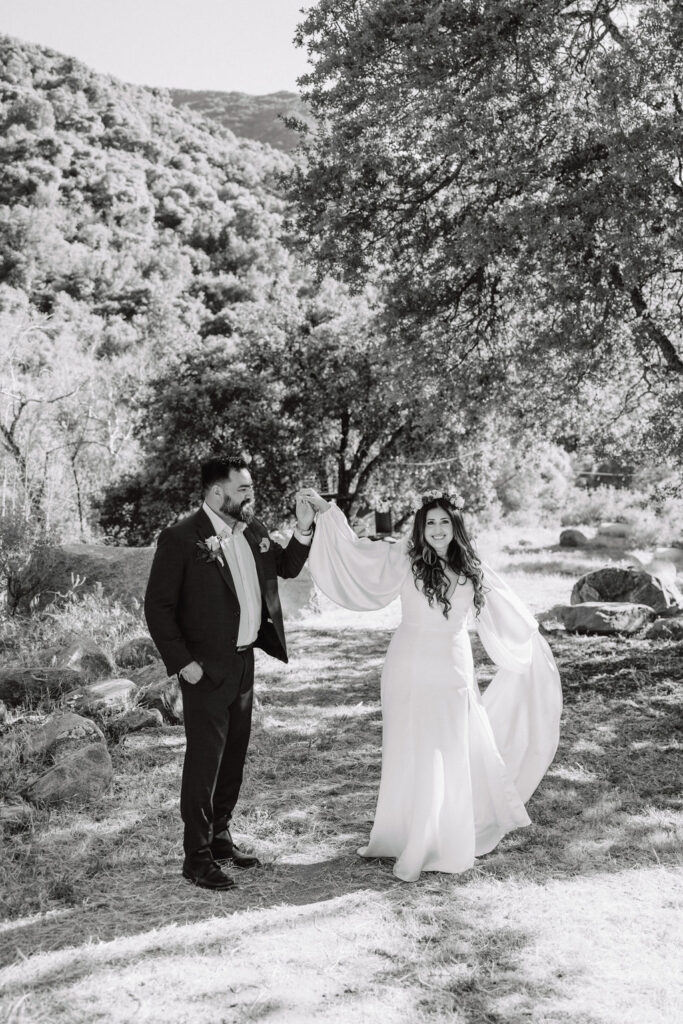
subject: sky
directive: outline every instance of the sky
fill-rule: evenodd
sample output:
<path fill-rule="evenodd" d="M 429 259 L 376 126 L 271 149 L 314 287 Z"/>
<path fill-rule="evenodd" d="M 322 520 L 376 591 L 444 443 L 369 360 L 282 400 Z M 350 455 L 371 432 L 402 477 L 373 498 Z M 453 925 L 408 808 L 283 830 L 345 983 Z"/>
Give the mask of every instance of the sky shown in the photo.
<path fill-rule="evenodd" d="M 245 92 L 255 94 L 296 89 L 296 80 L 307 68 L 305 50 L 299 50 L 291 43 L 295 28 L 301 18 L 300 9 L 312 6 L 313 0 L 0 0 L 0 32 L 38 43 L 77 58 L 99 72 L 106 72 L 131 83 L 153 86 Z"/>

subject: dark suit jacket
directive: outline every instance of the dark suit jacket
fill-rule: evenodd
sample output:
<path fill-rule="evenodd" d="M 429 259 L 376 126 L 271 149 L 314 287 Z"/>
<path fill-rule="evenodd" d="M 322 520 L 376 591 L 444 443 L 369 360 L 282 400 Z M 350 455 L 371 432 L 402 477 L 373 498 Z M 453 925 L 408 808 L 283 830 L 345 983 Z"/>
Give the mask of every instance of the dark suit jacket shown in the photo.
<path fill-rule="evenodd" d="M 216 533 L 206 512 L 200 510 L 161 532 L 151 569 L 145 597 L 145 614 L 150 634 L 164 662 L 169 675 L 175 674 L 192 661 L 200 662 L 209 683 L 218 686 L 230 676 L 241 672 L 241 661 L 236 649 L 240 615 L 240 609 L 231 573 L 226 564 L 204 560 L 205 553 L 197 544 Z M 262 593 L 262 621 L 256 645 L 280 660 L 287 662 L 286 642 L 276 577 L 291 578 L 297 576 L 308 557 L 309 549 L 293 537 L 285 548 L 270 539 L 264 525 L 255 519 L 244 531 L 253 553 Z M 268 551 L 260 551 L 263 538 L 268 538 Z"/>

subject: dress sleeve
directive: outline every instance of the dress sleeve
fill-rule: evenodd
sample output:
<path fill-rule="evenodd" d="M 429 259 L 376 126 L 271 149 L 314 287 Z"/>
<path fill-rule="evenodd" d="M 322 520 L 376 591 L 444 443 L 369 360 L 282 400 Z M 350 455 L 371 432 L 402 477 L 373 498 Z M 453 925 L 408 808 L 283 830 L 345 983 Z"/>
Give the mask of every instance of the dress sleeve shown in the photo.
<path fill-rule="evenodd" d="M 504 581 L 483 562 L 485 604 L 473 623 L 487 653 L 498 669 L 482 697 L 500 753 L 512 773 L 521 797 L 526 802 L 537 787 L 552 761 L 558 747 L 562 697 L 559 672 L 549 646 L 539 632 L 536 619 Z"/>
<path fill-rule="evenodd" d="M 318 516 L 308 564 L 315 583 L 324 594 L 338 605 L 353 610 L 375 610 L 390 604 L 397 596 L 410 570 L 410 566 L 404 543 L 390 543 L 357 538 L 338 506 L 331 505 L 329 509 Z"/>

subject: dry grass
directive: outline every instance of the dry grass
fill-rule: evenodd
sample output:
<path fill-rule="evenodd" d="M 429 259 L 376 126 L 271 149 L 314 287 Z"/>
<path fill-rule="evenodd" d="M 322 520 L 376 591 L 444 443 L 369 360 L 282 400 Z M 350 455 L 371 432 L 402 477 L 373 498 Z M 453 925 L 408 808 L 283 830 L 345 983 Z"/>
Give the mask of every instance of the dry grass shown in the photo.
<path fill-rule="evenodd" d="M 361 616 L 333 614 L 330 608 L 290 631 L 292 658 L 287 667 L 262 658 L 258 671 L 260 699 L 237 830 L 244 845 L 256 847 L 266 863 L 263 870 L 238 874 L 238 889 L 217 895 L 190 888 L 179 876 L 181 853 L 177 801 L 183 745 L 181 728 L 130 736 L 113 749 L 116 785 L 93 812 L 38 812 L 32 831 L 5 838 L 1 874 L 4 922 L 0 927 L 2 1006 L 8 1020 L 21 1024 L 156 1022 L 226 1024 L 245 1021 L 404 1024 L 653 1024 L 676 1019 L 683 995 L 675 970 L 681 904 L 680 785 L 676 770 L 683 645 L 553 635 L 551 641 L 563 672 L 566 702 L 561 751 L 529 807 L 534 827 L 509 835 L 499 848 L 463 876 L 428 874 L 411 886 L 395 881 L 389 862 L 365 862 L 354 854 L 372 820 L 379 773 L 379 672 L 397 609 Z M 522 569 L 514 551 L 500 556 L 527 597 L 571 584 L 568 574 Z M 525 560 L 557 562 L 557 552 L 536 550 Z M 477 644 L 483 682 L 491 673 Z"/>

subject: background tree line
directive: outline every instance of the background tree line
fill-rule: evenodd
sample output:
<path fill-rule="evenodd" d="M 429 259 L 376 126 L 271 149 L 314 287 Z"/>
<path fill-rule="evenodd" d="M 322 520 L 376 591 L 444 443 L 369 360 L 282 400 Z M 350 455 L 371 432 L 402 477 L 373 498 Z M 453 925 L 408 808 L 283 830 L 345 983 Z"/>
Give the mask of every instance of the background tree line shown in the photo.
<path fill-rule="evenodd" d="M 1 40 L 0 327 L 0 439 L 3 511 L 17 507 L 67 533 L 141 544 L 198 500 L 192 464 L 205 451 L 237 446 L 253 453 L 264 513 L 283 517 L 281 498 L 304 480 L 341 495 L 349 512 L 389 498 L 400 516 L 426 481 L 458 481 L 474 508 L 523 506 L 521 482 L 553 508 L 573 473 L 566 451 L 614 455 L 637 463 L 680 459 L 682 427 L 673 414 L 681 398 L 680 239 L 680 14 L 676 4 L 400 2 L 321 0 L 301 24 L 300 36 L 315 58 L 303 97 L 316 122 L 295 160 L 173 103 L 168 93 L 128 86 L 53 52 L 6 38 Z"/>

